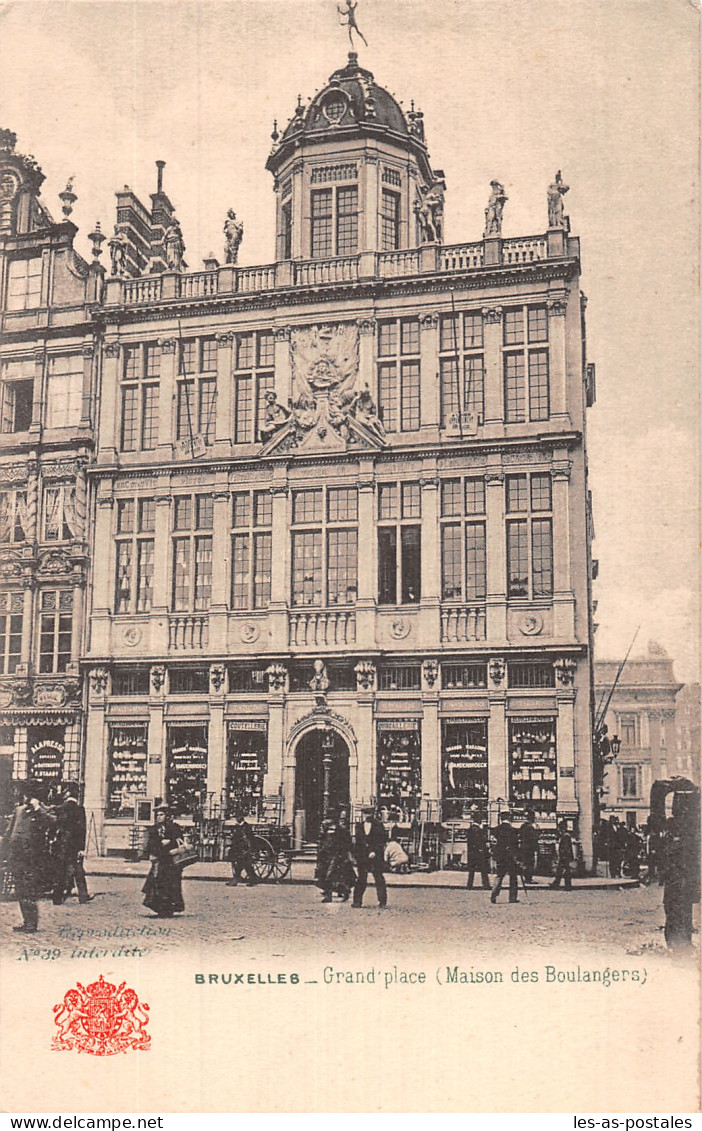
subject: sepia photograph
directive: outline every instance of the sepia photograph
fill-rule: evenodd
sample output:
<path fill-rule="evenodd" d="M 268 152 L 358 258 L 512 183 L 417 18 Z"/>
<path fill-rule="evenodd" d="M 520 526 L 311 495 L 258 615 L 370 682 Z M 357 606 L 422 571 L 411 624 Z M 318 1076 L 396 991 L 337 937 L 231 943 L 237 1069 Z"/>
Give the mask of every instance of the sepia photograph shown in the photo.
<path fill-rule="evenodd" d="M 677 0 L 64 0 L 4 0 L 0 12 L 0 1099 L 3 1112 L 378 1113 L 699 1112 L 700 703 L 699 558 L 699 6 Z"/>

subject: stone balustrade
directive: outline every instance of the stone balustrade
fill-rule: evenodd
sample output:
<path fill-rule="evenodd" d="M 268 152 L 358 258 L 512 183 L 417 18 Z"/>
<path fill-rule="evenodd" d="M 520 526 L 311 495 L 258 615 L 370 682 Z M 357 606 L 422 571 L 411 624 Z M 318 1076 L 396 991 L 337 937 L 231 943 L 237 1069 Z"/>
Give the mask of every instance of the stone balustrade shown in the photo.
<path fill-rule="evenodd" d="M 264 292 L 291 286 L 323 286 L 374 278 L 397 278 L 433 273 L 457 273 L 498 265 L 525 265 L 545 260 L 550 256 L 547 235 L 492 240 L 500 246 L 487 261 L 484 241 L 447 246 L 433 245 L 401 250 L 321 259 L 297 260 L 251 267 L 225 265 L 210 270 L 176 275 L 172 273 L 135 279 L 108 279 L 106 305 L 139 305 L 174 299 L 184 300 L 235 294 Z"/>
<path fill-rule="evenodd" d="M 297 648 L 348 645 L 356 643 L 356 616 L 354 611 L 323 610 L 321 611 L 291 612 L 289 616 L 289 646 Z"/>
<path fill-rule="evenodd" d="M 209 640 L 208 619 L 207 615 L 189 614 L 178 615 L 174 614 L 169 616 L 169 638 L 168 645 L 170 651 L 201 651 L 207 648 Z"/>
<path fill-rule="evenodd" d="M 441 643 L 461 643 L 484 640 L 486 636 L 486 625 L 485 608 L 481 606 L 451 606 L 441 608 Z"/>

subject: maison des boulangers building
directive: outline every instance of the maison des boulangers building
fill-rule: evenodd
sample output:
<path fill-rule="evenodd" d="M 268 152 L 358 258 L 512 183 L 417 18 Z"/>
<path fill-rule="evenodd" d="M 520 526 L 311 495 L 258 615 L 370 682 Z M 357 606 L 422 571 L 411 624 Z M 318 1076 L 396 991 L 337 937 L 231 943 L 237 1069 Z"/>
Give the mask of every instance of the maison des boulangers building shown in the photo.
<path fill-rule="evenodd" d="M 443 822 L 457 846 L 470 811 L 533 810 L 545 831 L 565 816 L 591 857 L 593 802 L 591 723 L 591 535 L 585 450 L 585 410 L 594 398 L 594 370 L 586 361 L 578 240 L 570 236 L 560 177 L 549 188 L 543 235 L 502 238 L 503 187 L 493 181 L 482 240 L 448 247 L 442 240 L 444 173 L 431 168 L 420 111 L 405 112 L 352 55 L 308 106 L 299 105 L 266 160 L 275 193 L 276 252 L 270 265 L 238 266 L 239 221 L 228 217 L 226 261 L 190 272 L 160 165 L 149 209 L 127 187 L 119 194 L 107 270 L 99 264 L 104 235 L 96 228 L 90 266 L 73 249 L 72 188 L 62 195 L 65 219 L 56 224 L 38 201 L 41 173 L 5 133 L 0 159 L 0 252 L 2 256 L 1 619 L 2 753 L 14 776 L 80 777 L 103 851 L 128 848 L 137 800 L 165 797 L 180 818 L 229 817 L 237 806 L 256 819 L 279 812 L 307 840 L 314 839 L 325 810 L 371 801 L 400 823 Z"/>

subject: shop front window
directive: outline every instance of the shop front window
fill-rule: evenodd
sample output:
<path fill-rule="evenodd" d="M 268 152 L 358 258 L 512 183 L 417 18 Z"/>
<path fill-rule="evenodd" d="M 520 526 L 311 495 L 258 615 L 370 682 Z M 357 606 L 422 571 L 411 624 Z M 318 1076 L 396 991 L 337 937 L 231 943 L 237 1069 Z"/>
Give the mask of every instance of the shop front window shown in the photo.
<path fill-rule="evenodd" d="M 207 755 L 208 731 L 206 725 L 173 725 L 168 727 L 167 738 L 167 800 L 175 817 L 195 817 L 204 810 L 207 798 Z"/>
<path fill-rule="evenodd" d="M 488 795 L 488 725 L 486 720 L 444 720 L 442 727 L 442 814 L 443 820 L 467 818 L 476 806 L 481 810 L 486 807 Z"/>
<path fill-rule="evenodd" d="M 106 817 L 111 818 L 134 818 L 136 800 L 147 796 L 147 723 L 124 726 L 110 725 L 108 741 L 109 762 L 108 767 L 107 802 Z"/>
<path fill-rule="evenodd" d="M 509 745 L 510 801 L 515 805 L 542 815 L 554 813 L 556 809 L 557 793 L 556 720 L 545 718 L 519 718 L 509 720 Z"/>
<path fill-rule="evenodd" d="M 413 720 L 380 720 L 378 724 L 377 749 L 377 806 L 383 817 L 405 823 L 417 816 L 421 795 L 421 735 L 419 723 Z"/>
<path fill-rule="evenodd" d="M 227 761 L 226 817 L 231 817 L 239 810 L 245 817 L 260 818 L 263 800 L 263 786 L 267 765 L 267 723 L 261 719 L 232 722 L 229 727 Z"/>
<path fill-rule="evenodd" d="M 65 748 L 65 728 L 60 727 L 27 727 L 28 764 L 28 777 L 33 781 L 39 782 L 45 789 L 45 800 L 50 801 L 54 800 L 52 793 L 64 778 Z"/>

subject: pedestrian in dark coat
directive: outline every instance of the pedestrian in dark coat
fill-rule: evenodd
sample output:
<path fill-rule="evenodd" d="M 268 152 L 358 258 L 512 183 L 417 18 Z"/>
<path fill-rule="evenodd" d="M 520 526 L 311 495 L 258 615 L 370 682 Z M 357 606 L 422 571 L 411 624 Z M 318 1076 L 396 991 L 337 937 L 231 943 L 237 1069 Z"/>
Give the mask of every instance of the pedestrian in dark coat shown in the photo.
<path fill-rule="evenodd" d="M 41 877 L 47 862 L 47 832 L 55 822 L 55 818 L 49 809 L 38 799 L 39 788 L 33 783 L 29 782 L 21 787 L 21 801 L 15 810 L 3 842 L 3 855 L 13 876 L 16 894 L 23 920 L 23 924 L 12 929 L 19 932 L 34 933 L 38 930 L 38 913 L 37 898 L 40 893 Z"/>
<path fill-rule="evenodd" d="M 172 852 L 184 844 L 182 828 L 170 819 L 170 812 L 167 806 L 161 805 L 155 808 L 155 824 L 150 828 L 147 846 L 148 855 L 151 861 L 151 869 L 142 890 L 144 894 L 144 905 L 155 912 L 158 917 L 171 917 L 176 913 L 184 910 L 184 903 L 182 893 L 182 868 L 175 863 Z"/>
<path fill-rule="evenodd" d="M 466 833 L 467 849 L 467 889 L 473 889 L 475 872 L 479 871 L 481 875 L 482 887 L 488 890 L 490 886 L 488 868 L 487 833 L 477 817 L 473 817 Z"/>
<path fill-rule="evenodd" d="M 536 864 L 539 839 L 539 832 L 535 823 L 535 813 L 530 810 L 527 814 L 527 819 L 521 826 L 519 831 L 520 847 L 520 853 L 524 879 L 525 884 L 532 884 Z"/>
<path fill-rule="evenodd" d="M 88 892 L 83 860 L 86 843 L 86 815 L 84 807 L 78 802 L 78 786 L 70 781 L 64 785 L 62 802 L 57 811 L 57 835 L 55 849 L 55 859 L 56 867 L 53 891 L 53 902 L 57 905 L 62 904 L 71 891 L 75 880 L 80 904 L 88 903 L 93 898 Z"/>
<path fill-rule="evenodd" d="M 254 835 L 245 820 L 242 813 L 237 812 L 235 823 L 232 828 L 229 852 L 232 876 L 228 882 L 228 886 L 236 886 L 245 872 L 248 886 L 254 886 L 259 882 L 253 867 L 254 843 Z"/>
<path fill-rule="evenodd" d="M 616 817 L 610 818 L 609 841 L 609 869 L 611 878 L 621 878 L 622 872 L 622 865 L 625 851 L 627 836 L 625 827 L 621 825 Z"/>
<path fill-rule="evenodd" d="M 500 818 L 500 823 L 494 837 L 494 852 L 497 876 L 491 895 L 491 902 L 496 903 L 505 876 L 509 876 L 509 903 L 516 903 L 518 899 L 518 880 L 519 864 L 518 860 L 519 844 L 518 834 L 512 825 L 509 813 L 503 813 Z"/>
<path fill-rule="evenodd" d="M 574 852 L 572 839 L 566 822 L 560 821 L 557 827 L 559 836 L 557 854 L 557 866 L 554 880 L 551 884 L 550 888 L 559 888 L 561 879 L 564 879 L 564 886 L 567 891 L 572 890 L 572 866 L 574 859 Z"/>
<path fill-rule="evenodd" d="M 358 874 L 353 893 L 353 908 L 360 908 L 367 885 L 368 873 L 373 875 L 375 882 L 379 908 L 387 907 L 387 888 L 383 873 L 385 844 L 387 837 L 382 823 L 375 818 L 373 807 L 364 807 L 362 811 L 362 820 L 355 825 L 354 846 L 354 854 Z"/>
<path fill-rule="evenodd" d="M 331 902 L 333 893 L 339 894 L 343 901 L 347 901 L 357 875 L 353 869 L 352 842 L 347 820 L 340 818 L 338 822 L 332 819 L 325 819 L 322 824 L 315 877 L 323 895 L 323 903 Z"/>

